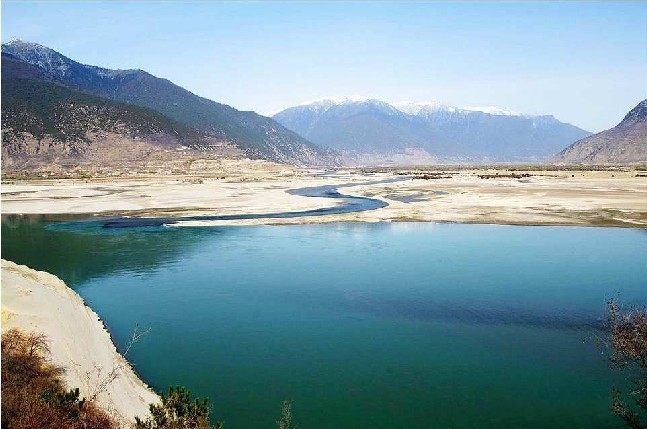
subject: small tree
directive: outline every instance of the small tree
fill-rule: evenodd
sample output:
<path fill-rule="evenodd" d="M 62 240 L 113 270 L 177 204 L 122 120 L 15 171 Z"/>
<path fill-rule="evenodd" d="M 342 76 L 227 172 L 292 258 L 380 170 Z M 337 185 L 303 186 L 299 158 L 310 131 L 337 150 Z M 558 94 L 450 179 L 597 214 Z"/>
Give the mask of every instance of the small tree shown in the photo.
<path fill-rule="evenodd" d="M 296 429 L 296 426 L 292 422 L 292 401 L 285 400 L 282 404 L 281 417 L 277 421 L 277 425 L 278 429 Z"/>
<path fill-rule="evenodd" d="M 219 422 L 214 425 L 209 424 L 209 415 L 210 411 L 208 401 L 206 398 L 202 400 L 198 398 L 192 401 L 190 392 L 186 388 L 177 386 L 171 386 L 167 394 L 161 394 L 161 405 L 149 404 L 150 415 L 144 421 L 136 417 L 135 429 L 222 429 L 223 423 Z"/>
<path fill-rule="evenodd" d="M 623 311 L 615 300 L 611 300 L 608 304 L 610 334 L 612 350 L 611 361 L 617 366 L 629 369 L 634 376 L 634 389 L 629 393 L 636 405 L 628 405 L 626 401 L 622 399 L 622 392 L 615 386 L 612 391 L 613 398 L 612 411 L 624 421 L 628 427 L 635 429 L 647 429 L 647 309 L 637 309 L 630 311 Z"/>

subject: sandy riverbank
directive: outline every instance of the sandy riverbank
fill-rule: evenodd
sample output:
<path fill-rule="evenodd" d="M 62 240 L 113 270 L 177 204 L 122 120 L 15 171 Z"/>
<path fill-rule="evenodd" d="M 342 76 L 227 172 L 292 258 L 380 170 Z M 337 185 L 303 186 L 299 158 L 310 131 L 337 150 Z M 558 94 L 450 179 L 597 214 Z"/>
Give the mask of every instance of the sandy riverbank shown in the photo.
<path fill-rule="evenodd" d="M 340 204 L 339 200 L 291 195 L 285 191 L 302 187 L 328 185 L 345 185 L 339 192 L 352 195 L 376 198 L 389 203 L 388 207 L 372 211 L 302 218 L 237 220 L 213 222 L 219 224 L 267 224 L 316 223 L 346 221 L 416 221 L 545 225 L 578 225 L 647 227 L 647 177 L 639 177 L 645 173 L 628 169 L 624 171 L 515 171 L 476 169 L 441 170 L 440 178 L 414 179 L 410 176 L 400 176 L 403 180 L 390 183 L 364 184 L 395 177 L 393 171 L 370 173 L 352 170 L 317 175 L 295 170 L 287 172 L 270 171 L 232 177 L 198 177 L 194 176 L 123 179 L 25 181 L 5 183 L 2 188 L 2 214 L 71 214 L 137 216 L 145 217 L 263 213 L 308 210 Z"/>
<path fill-rule="evenodd" d="M 96 399 L 98 404 L 116 418 L 122 427 L 129 427 L 135 416 L 143 417 L 148 414 L 148 404 L 158 401 L 158 397 L 139 379 L 116 349 L 98 316 L 83 301 L 77 294 L 56 277 L 48 273 L 36 271 L 9 261 L 2 260 L 1 284 L 2 300 L 2 333 L 14 327 L 27 332 L 39 332 L 46 335 L 50 348 L 52 362 L 65 369 L 64 377 L 69 388 L 78 387 L 82 396 L 88 398 L 97 393 Z M 111 380 L 114 373 L 115 378 L 102 388 L 102 383 Z"/>

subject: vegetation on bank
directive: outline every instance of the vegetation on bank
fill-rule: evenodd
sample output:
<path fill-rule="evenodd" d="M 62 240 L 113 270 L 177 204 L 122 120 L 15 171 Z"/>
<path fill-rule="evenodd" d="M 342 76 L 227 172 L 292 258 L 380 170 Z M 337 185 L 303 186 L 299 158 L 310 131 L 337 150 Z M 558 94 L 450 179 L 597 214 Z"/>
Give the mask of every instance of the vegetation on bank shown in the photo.
<path fill-rule="evenodd" d="M 78 387 L 68 391 L 62 379 L 63 369 L 54 365 L 49 362 L 49 349 L 45 335 L 33 333 L 24 333 L 16 329 L 11 329 L 2 335 L 1 356 L 1 382 L 2 388 L 1 429 L 115 429 L 119 427 L 115 419 L 96 405 L 94 401 L 81 398 Z M 187 388 L 172 386 L 167 393 L 160 394 L 160 404 L 149 404 L 150 413 L 144 420 L 136 417 L 132 425 L 135 429 L 222 429 L 224 422 L 210 423 L 210 408 L 208 399 L 193 398 Z M 282 413 L 277 425 L 279 429 L 297 429 L 292 423 L 291 402 L 285 401 L 282 407 Z"/>
<path fill-rule="evenodd" d="M 26 333 L 13 329 L 2 335 L 1 356 L 1 378 L 2 392 L 1 429 L 112 429 L 118 427 L 113 418 L 91 401 L 81 398 L 78 388 L 67 390 L 62 380 L 63 369 L 48 362 L 49 351 L 46 339 L 42 334 Z M 647 309 L 623 310 L 614 299 L 608 302 L 608 324 L 612 364 L 628 371 L 634 386 L 629 392 L 624 392 L 613 386 L 611 411 L 631 429 L 647 429 Z M 210 408 L 208 399 L 193 399 L 190 392 L 184 387 L 170 387 L 168 392 L 161 395 L 159 404 L 149 404 L 150 414 L 145 419 L 135 418 L 134 429 L 223 429 L 223 422 L 210 423 Z M 277 425 L 278 429 L 297 429 L 292 420 L 292 403 L 284 400 Z"/>
<path fill-rule="evenodd" d="M 13 328 L 2 335 L 1 352 L 1 380 L 2 390 L 1 425 L 2 429 L 116 429 L 118 425 L 113 417 L 98 407 L 94 401 L 81 398 L 78 387 L 68 391 L 62 379 L 63 369 L 54 365 L 49 362 L 49 348 L 44 334 L 25 333 Z M 182 387 L 171 387 L 167 394 L 161 394 L 161 404 L 150 404 L 150 415 L 144 419 L 136 418 L 132 425 L 137 429 L 221 429 L 223 424 L 219 422 L 212 426 L 209 421 L 210 409 L 208 399 L 192 399 L 189 391 Z"/>
<path fill-rule="evenodd" d="M 626 370 L 633 382 L 633 389 L 629 392 L 623 392 L 614 386 L 612 392 L 613 399 L 612 406 L 613 413 L 622 419 L 627 427 L 634 429 L 647 429 L 647 309 L 638 309 L 623 311 L 615 300 L 611 300 L 608 305 L 609 315 L 609 327 L 612 353 L 611 360 L 613 364 Z"/>
<path fill-rule="evenodd" d="M 222 429 L 223 423 L 221 422 L 211 425 L 209 421 L 210 408 L 208 399 L 191 399 L 191 394 L 186 388 L 182 387 L 171 386 L 167 394 L 161 394 L 161 404 L 149 404 L 150 414 L 146 419 L 142 420 L 136 416 L 135 429 L 142 429 Z"/>
<path fill-rule="evenodd" d="M 64 370 L 47 362 L 49 350 L 45 337 L 40 334 L 26 334 L 16 330 L 11 330 L 2 335 L 1 356 L 1 383 L 2 387 L 1 406 L 2 429 L 111 429 L 117 426 L 107 413 L 99 408 L 92 402 L 80 398 L 78 389 L 66 390 L 61 377 Z"/>

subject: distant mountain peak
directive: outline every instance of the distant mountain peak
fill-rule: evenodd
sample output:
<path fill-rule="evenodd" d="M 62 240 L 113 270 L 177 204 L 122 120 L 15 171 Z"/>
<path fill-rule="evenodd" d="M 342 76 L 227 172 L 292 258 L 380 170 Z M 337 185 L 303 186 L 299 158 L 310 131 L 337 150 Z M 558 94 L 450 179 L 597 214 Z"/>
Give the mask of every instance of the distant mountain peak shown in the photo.
<path fill-rule="evenodd" d="M 403 101 L 392 103 L 393 106 L 405 113 L 415 115 L 438 112 L 442 111 L 454 113 L 463 111 L 472 112 L 478 112 L 498 116 L 517 116 L 530 117 L 530 115 L 526 115 L 516 112 L 499 108 L 494 106 L 474 106 L 458 107 L 446 105 L 437 102 L 429 101 L 416 102 L 410 101 Z"/>
<path fill-rule="evenodd" d="M 514 111 L 505 110 L 494 106 L 467 106 L 465 107 L 461 107 L 462 110 L 464 110 L 476 112 L 480 112 L 492 115 L 503 116 L 528 116 Z"/>
<path fill-rule="evenodd" d="M 24 41 L 20 39 L 12 39 L 11 41 L 2 43 L 2 51 L 7 52 L 19 57 L 27 55 L 34 56 L 49 57 L 58 56 L 56 57 L 66 58 L 61 54 L 50 48 L 34 42 Z"/>
<path fill-rule="evenodd" d="M 325 98 L 302 105 L 286 109 L 273 116 L 288 128 L 321 145 L 327 146 L 345 153 L 389 156 L 414 149 L 421 150 L 437 159 L 446 159 L 454 162 L 475 161 L 479 162 L 508 161 L 538 162 L 546 159 L 567 145 L 591 134 L 586 131 L 558 121 L 551 116 L 530 116 L 491 106 L 461 108 L 428 101 L 405 101 L 389 103 L 366 97 L 346 97 L 342 98 Z"/>
<path fill-rule="evenodd" d="M 317 113 L 323 113 L 334 107 L 343 106 L 366 106 L 375 107 L 391 115 L 398 114 L 401 112 L 390 104 L 380 100 L 373 98 L 360 95 L 349 95 L 351 96 L 339 97 L 326 97 L 298 104 L 295 108 L 305 108 Z"/>
<path fill-rule="evenodd" d="M 533 118 L 536 116 L 528 115 L 505 109 L 493 106 L 473 106 L 459 107 L 442 104 L 434 101 L 401 101 L 389 103 L 370 97 L 359 95 L 353 95 L 342 97 L 326 97 L 301 103 L 294 107 L 301 107 L 308 108 L 319 113 L 324 112 L 334 106 L 352 105 L 361 104 L 370 104 L 378 106 L 386 110 L 394 110 L 409 115 L 415 116 L 432 114 L 438 112 L 459 113 L 463 112 L 468 113 L 474 112 L 487 114 L 495 116 L 513 116 L 529 118 Z"/>
<path fill-rule="evenodd" d="M 309 106 L 318 107 L 329 108 L 333 106 L 340 105 L 355 103 L 365 103 L 367 102 L 380 101 L 375 99 L 368 97 L 360 95 L 349 95 L 351 96 L 335 97 L 325 97 L 321 98 L 300 103 L 296 106 Z"/>
<path fill-rule="evenodd" d="M 374 100 L 370 97 L 356 94 L 354 95 L 345 96 L 339 97 L 325 97 L 307 102 L 302 104 L 311 104 L 320 102 L 323 103 L 346 104 L 349 103 L 359 103 Z"/>
<path fill-rule="evenodd" d="M 42 49 L 51 50 L 51 49 L 37 43 L 33 42 L 24 41 L 21 39 L 17 38 L 11 40 L 8 42 L 1 43 L 3 45 L 15 47 L 26 47 L 31 49 L 38 48 Z"/>
<path fill-rule="evenodd" d="M 2 44 L 2 51 L 40 68 L 45 71 L 52 74 L 58 79 L 63 79 L 71 72 L 72 68 L 79 67 L 108 77 L 127 74 L 140 73 L 147 73 L 138 69 L 118 70 L 114 70 L 91 65 L 86 65 L 73 60 L 51 48 L 32 42 L 24 41 L 20 39 L 14 39 L 10 41 Z"/>
<path fill-rule="evenodd" d="M 642 122 L 647 121 L 647 99 L 642 101 L 635 107 L 626 115 L 621 123 L 634 122 Z"/>
<path fill-rule="evenodd" d="M 617 126 L 577 141 L 559 153 L 553 158 L 553 162 L 569 164 L 643 164 L 647 162 L 647 99 L 642 101 L 631 110 Z"/>
<path fill-rule="evenodd" d="M 455 107 L 444 105 L 440 103 L 436 102 L 432 102 L 426 101 L 422 102 L 410 101 L 401 101 L 399 102 L 391 103 L 394 107 L 404 113 L 411 115 L 419 115 L 425 113 L 429 113 L 441 111 L 454 112 L 457 110 Z"/>

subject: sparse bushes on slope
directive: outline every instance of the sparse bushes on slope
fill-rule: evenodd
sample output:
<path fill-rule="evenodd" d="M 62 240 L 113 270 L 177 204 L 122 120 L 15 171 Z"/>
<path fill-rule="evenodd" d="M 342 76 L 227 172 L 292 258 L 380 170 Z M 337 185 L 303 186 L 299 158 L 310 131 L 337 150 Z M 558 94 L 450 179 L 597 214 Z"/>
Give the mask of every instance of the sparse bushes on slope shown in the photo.
<path fill-rule="evenodd" d="M 26 334 L 14 329 L 2 335 L 1 357 L 2 413 L 2 429 L 112 429 L 116 425 L 106 413 L 95 406 L 92 402 L 79 398 L 79 389 L 66 390 L 60 378 L 63 371 L 47 361 L 49 351 L 45 337 L 41 334 Z"/>
<path fill-rule="evenodd" d="M 614 387 L 612 392 L 613 396 L 612 411 L 624 421 L 628 427 L 635 429 L 647 429 L 647 309 L 638 309 L 631 311 L 622 311 L 618 304 L 615 300 L 611 300 L 608 305 L 612 352 L 611 360 L 614 364 L 628 369 L 634 377 L 634 388 L 630 393 L 631 400 L 627 403 L 620 390 Z"/>

